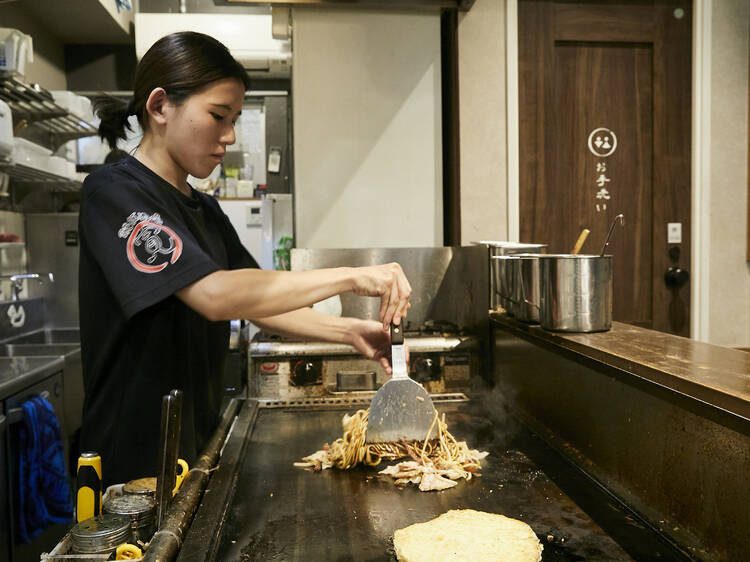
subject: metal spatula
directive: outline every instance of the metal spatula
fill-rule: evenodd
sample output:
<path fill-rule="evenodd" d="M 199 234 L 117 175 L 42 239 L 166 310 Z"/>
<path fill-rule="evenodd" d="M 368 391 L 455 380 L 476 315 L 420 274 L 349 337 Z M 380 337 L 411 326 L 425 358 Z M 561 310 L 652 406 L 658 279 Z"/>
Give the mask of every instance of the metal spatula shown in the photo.
<path fill-rule="evenodd" d="M 377 392 L 373 398 L 370 406 L 366 441 L 370 443 L 422 440 L 426 438 L 434 417 L 434 407 L 430 396 L 420 384 L 410 379 L 407 373 L 404 340 L 401 326 L 391 325 L 392 363 L 392 377 Z"/>

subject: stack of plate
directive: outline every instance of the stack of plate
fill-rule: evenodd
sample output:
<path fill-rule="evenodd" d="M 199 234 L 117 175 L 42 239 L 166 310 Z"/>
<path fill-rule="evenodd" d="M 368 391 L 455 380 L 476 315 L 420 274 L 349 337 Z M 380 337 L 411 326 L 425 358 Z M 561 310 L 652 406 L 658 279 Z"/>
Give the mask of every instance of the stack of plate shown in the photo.
<path fill-rule="evenodd" d="M 149 541 L 155 530 L 154 526 L 156 510 L 156 503 L 154 499 L 147 495 L 138 495 L 127 494 L 110 499 L 103 504 L 103 510 L 105 513 L 127 516 L 130 521 L 133 542 L 140 540 L 145 543 Z"/>
<path fill-rule="evenodd" d="M 104 514 L 83 521 L 74 526 L 70 533 L 74 552 L 81 554 L 89 554 L 110 553 L 119 545 L 130 540 L 131 534 L 130 520 L 127 516 L 112 514 Z"/>

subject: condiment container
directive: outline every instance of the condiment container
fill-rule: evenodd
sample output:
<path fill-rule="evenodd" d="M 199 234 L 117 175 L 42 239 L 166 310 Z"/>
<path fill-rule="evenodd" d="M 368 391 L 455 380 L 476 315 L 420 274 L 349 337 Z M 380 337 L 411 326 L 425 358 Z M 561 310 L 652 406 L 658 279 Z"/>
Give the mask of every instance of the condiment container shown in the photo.
<path fill-rule="evenodd" d="M 127 494 L 110 499 L 104 503 L 103 508 L 105 513 L 121 515 L 129 517 L 132 536 L 132 542 L 136 543 L 139 539 L 144 543 L 150 540 L 155 531 L 155 526 L 156 504 L 155 499 L 147 495 L 140 495 Z"/>
<path fill-rule="evenodd" d="M 119 544 L 130 541 L 131 535 L 130 517 L 113 514 L 104 514 L 84 520 L 78 523 L 71 529 L 70 533 L 73 549 L 78 554 L 100 554 L 111 553 Z"/>
<path fill-rule="evenodd" d="M 156 490 L 156 477 L 146 477 L 128 481 L 123 487 L 123 491 L 125 494 L 146 495 L 155 498 Z"/>

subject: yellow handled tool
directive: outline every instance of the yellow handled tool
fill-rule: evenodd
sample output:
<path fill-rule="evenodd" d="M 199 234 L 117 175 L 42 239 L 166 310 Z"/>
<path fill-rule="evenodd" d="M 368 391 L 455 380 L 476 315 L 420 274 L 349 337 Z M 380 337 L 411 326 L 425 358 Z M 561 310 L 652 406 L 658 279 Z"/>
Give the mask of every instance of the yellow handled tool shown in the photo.
<path fill-rule="evenodd" d="M 177 459 L 178 468 L 178 472 L 176 473 L 175 486 L 172 492 L 172 495 L 175 495 L 179 489 L 183 481 L 187 475 L 189 471 L 189 467 L 187 462 L 182 459 Z"/>
<path fill-rule="evenodd" d="M 80 522 L 98 515 L 102 514 L 102 473 L 101 458 L 97 452 L 83 452 L 78 459 L 76 482 L 77 489 L 76 500 L 76 520 Z"/>
<path fill-rule="evenodd" d="M 571 253 L 574 254 L 578 254 L 580 251 L 590 232 L 589 229 L 584 228 L 579 236 Z"/>
<path fill-rule="evenodd" d="M 142 558 L 143 554 L 141 549 L 137 546 L 129 543 L 121 543 L 116 549 L 116 560 L 130 560 L 135 559 Z"/>

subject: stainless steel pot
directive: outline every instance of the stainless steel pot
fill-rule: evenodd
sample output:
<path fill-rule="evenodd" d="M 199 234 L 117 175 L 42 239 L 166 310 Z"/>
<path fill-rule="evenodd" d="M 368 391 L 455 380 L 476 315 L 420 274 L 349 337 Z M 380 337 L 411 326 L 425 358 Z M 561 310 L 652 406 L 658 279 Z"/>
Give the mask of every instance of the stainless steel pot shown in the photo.
<path fill-rule="evenodd" d="M 512 307 L 516 318 L 521 321 L 529 323 L 538 323 L 540 316 L 540 280 L 539 259 L 542 254 L 518 254 L 508 261 L 508 266 L 511 271 L 512 280 L 510 285 L 512 292 Z"/>
<path fill-rule="evenodd" d="M 510 286 L 512 278 L 507 270 L 505 261 L 495 258 L 506 256 L 510 256 L 525 253 L 542 253 L 546 252 L 547 244 L 522 243 L 499 241 L 483 241 L 478 243 L 488 246 L 490 261 L 490 270 L 491 292 L 493 296 L 491 300 L 491 309 L 499 305 L 512 315 L 512 305 L 510 301 L 512 297 L 512 290 Z"/>
<path fill-rule="evenodd" d="M 503 308 L 508 314 L 513 315 L 513 311 L 511 299 L 512 293 L 510 267 L 509 262 L 512 256 L 498 255 L 492 257 L 492 270 L 494 274 L 492 280 L 493 291 L 496 296 L 496 304 Z"/>
<path fill-rule="evenodd" d="M 569 332 L 590 332 L 605 331 L 611 329 L 612 313 L 612 256 L 560 254 L 539 255 L 540 291 L 540 324 L 544 329 Z"/>

